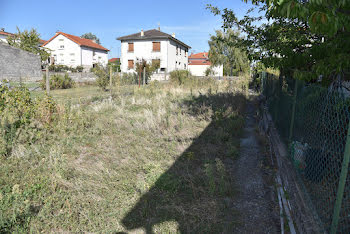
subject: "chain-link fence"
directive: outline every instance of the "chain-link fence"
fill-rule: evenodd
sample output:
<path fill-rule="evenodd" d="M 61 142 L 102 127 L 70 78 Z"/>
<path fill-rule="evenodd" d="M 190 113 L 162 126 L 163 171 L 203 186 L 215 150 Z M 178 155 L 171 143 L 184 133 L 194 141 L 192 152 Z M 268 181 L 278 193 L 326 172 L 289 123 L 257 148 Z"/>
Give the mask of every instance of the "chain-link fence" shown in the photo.
<path fill-rule="evenodd" d="M 289 145 L 289 155 L 299 176 L 301 186 L 311 202 L 310 206 L 315 210 L 326 232 L 336 233 L 350 233 L 350 173 L 349 168 L 350 146 L 349 126 L 350 114 L 350 102 L 349 93 L 342 88 L 340 81 L 330 87 L 325 88 L 315 84 L 308 84 L 292 79 L 281 79 L 268 73 L 262 73 L 262 91 L 266 98 L 269 110 L 276 127 L 285 143 Z"/>

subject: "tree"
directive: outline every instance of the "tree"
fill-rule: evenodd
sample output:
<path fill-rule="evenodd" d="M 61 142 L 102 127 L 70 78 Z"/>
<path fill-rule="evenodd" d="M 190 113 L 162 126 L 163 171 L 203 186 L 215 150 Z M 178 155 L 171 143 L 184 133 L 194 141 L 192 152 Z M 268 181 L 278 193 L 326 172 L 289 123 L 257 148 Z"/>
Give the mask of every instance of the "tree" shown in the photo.
<path fill-rule="evenodd" d="M 227 29 L 226 32 L 218 30 L 216 31 L 216 35 L 211 37 L 208 43 L 210 47 L 209 54 L 209 59 L 211 63 L 215 66 L 220 65 L 224 65 L 224 71 L 225 71 L 232 76 L 234 71 L 239 72 L 247 72 L 249 69 L 249 61 L 247 56 L 245 52 L 237 42 L 241 40 L 238 32 L 231 30 L 233 29 Z"/>
<path fill-rule="evenodd" d="M 96 41 L 97 44 L 100 44 L 100 39 L 95 35 L 90 32 L 88 33 L 86 33 L 81 36 L 81 38 L 89 39 L 92 40 Z"/>
<path fill-rule="evenodd" d="M 142 78 L 141 75 L 145 70 L 146 80 L 145 82 L 147 83 L 148 78 L 157 70 L 160 68 L 160 60 L 156 59 L 151 61 L 153 62 L 150 63 L 145 60 L 146 59 L 140 58 L 142 59 L 137 59 L 136 67 L 135 67 L 137 74 L 138 72 L 139 80 L 139 86 L 141 83 Z"/>
<path fill-rule="evenodd" d="M 117 59 L 116 60 L 112 62 L 108 62 L 109 65 L 112 66 L 113 72 L 115 72 L 120 71 L 118 72 L 122 71 L 120 69 L 120 61 L 121 60 Z"/>
<path fill-rule="evenodd" d="M 286 0 L 253 0 L 252 2 L 261 10 L 265 12 L 265 18 L 271 20 L 267 23 L 256 27 L 259 18 L 247 15 L 239 20 L 231 9 L 226 9 L 220 10 L 210 5 L 208 6 L 214 14 L 223 16 L 223 28 L 229 28 L 234 27 L 239 29 L 247 35 L 242 42 L 250 51 L 249 56 L 263 62 L 265 66 L 273 66 L 278 68 L 285 72 L 289 71 L 294 77 L 309 81 L 315 80 L 321 75 L 326 79 L 333 80 L 338 74 L 342 74 L 344 78 L 348 79 L 350 75 L 350 41 L 347 39 L 350 34 L 350 1 L 326 0 L 312 0 L 308 1 Z"/>
<path fill-rule="evenodd" d="M 31 29 L 30 31 L 26 30 L 22 31 L 17 27 L 17 33 L 11 36 L 7 37 L 7 41 L 9 45 L 13 46 L 32 53 L 40 55 L 42 61 L 46 61 L 49 58 L 50 54 L 45 50 L 39 46 L 40 44 L 40 36 L 35 29 Z"/>

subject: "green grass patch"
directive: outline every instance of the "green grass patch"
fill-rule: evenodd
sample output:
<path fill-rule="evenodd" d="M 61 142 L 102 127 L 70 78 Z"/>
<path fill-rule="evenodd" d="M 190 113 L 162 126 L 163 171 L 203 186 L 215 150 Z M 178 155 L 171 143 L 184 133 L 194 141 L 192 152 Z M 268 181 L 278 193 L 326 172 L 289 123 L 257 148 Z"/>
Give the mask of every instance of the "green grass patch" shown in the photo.
<path fill-rule="evenodd" d="M 238 155 L 243 115 L 245 107 L 245 98 L 241 94 L 227 91 L 227 84 L 216 84 L 217 93 L 208 93 L 206 85 L 189 88 L 157 83 L 139 89 L 135 86 L 124 86 L 113 89 L 112 99 L 109 92 L 102 92 L 98 87 L 88 86 L 51 91 L 53 98 L 57 103 L 58 122 L 34 141 L 21 141 L 14 145 L 11 155 L 4 157 L 0 156 L 0 232 L 104 232 L 153 231 L 157 233 L 213 233 L 232 232 L 236 218 L 232 204 L 235 200 L 234 186 L 230 174 L 232 167 L 232 159 Z M 43 91 L 31 92 L 32 98 L 44 95 Z"/>

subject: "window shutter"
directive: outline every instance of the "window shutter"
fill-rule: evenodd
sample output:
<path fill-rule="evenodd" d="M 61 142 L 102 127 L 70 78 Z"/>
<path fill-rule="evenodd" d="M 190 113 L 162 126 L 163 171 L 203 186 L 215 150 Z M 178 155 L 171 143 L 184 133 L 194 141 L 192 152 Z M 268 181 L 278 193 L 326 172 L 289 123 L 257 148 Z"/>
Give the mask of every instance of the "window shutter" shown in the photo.
<path fill-rule="evenodd" d="M 128 67 L 129 69 L 133 69 L 134 67 L 134 60 L 128 60 Z"/>
<path fill-rule="evenodd" d="M 129 52 L 133 52 L 134 50 L 134 43 L 128 43 L 128 50 Z"/>
<path fill-rule="evenodd" d="M 160 51 L 161 48 L 160 47 L 160 42 L 153 42 L 153 51 L 161 52 Z"/>

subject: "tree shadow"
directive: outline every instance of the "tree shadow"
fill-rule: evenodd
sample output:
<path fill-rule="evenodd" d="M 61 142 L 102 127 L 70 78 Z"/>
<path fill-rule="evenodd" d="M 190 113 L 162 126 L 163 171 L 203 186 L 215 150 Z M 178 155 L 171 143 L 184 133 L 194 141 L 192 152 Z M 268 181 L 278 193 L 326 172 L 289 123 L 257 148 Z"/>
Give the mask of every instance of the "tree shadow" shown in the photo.
<path fill-rule="evenodd" d="M 233 206 L 235 199 L 235 189 L 232 177 L 234 166 L 234 159 L 238 154 L 239 141 L 245 121 L 243 116 L 246 100 L 243 95 L 230 93 L 202 95 L 183 102 L 183 106 L 189 114 L 197 118 L 210 118 L 211 122 L 201 134 L 192 143 L 166 172 L 161 175 L 147 193 L 143 195 L 137 203 L 121 221 L 127 230 L 142 228 L 148 233 L 152 233 L 157 225 L 167 222 L 177 222 L 177 232 L 184 233 L 231 233 L 237 224 L 237 218 Z M 166 230 L 162 227 L 162 232 L 170 232 L 175 230 Z"/>

